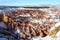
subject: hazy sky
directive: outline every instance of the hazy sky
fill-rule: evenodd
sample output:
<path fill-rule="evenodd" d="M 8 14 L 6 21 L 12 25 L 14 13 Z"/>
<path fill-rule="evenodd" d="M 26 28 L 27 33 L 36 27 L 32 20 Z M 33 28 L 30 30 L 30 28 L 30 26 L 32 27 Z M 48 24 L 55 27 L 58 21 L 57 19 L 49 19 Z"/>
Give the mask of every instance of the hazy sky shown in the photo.
<path fill-rule="evenodd" d="M 26 5 L 35 5 L 46 4 L 50 4 L 55 5 L 56 4 L 60 4 L 60 0 L 0 0 L 0 5 L 8 5 L 13 6 L 11 5 L 15 6 Z"/>

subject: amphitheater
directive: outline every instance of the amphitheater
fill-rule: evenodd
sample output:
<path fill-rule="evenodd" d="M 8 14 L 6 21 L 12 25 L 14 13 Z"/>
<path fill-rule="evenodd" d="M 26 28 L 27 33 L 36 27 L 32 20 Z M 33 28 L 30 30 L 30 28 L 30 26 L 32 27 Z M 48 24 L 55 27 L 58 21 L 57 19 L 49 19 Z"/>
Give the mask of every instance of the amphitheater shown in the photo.
<path fill-rule="evenodd" d="M 8 8 L 6 7 L 1 8 L 0 11 L 1 9 L 0 14 L 0 39 L 3 39 L 1 38 L 8 40 L 59 40 L 60 38 L 60 33 L 59 35 L 60 31 L 60 12 L 59 8 L 53 7 L 21 7 L 23 8 L 19 7 L 9 7 L 8 5 Z"/>

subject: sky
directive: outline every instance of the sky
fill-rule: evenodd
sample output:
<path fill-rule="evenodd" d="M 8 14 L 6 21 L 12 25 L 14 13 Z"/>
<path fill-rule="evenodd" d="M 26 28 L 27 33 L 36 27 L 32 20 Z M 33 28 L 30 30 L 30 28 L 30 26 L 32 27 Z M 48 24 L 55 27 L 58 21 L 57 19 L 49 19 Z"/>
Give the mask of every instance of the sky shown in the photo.
<path fill-rule="evenodd" d="M 57 5 L 57 4 L 60 5 L 60 0 L 0 0 L 0 5 L 4 5 L 8 6 L 6 5 L 11 6 L 16 6 L 29 5 L 43 5 L 41 4 L 47 5 L 45 4 Z"/>

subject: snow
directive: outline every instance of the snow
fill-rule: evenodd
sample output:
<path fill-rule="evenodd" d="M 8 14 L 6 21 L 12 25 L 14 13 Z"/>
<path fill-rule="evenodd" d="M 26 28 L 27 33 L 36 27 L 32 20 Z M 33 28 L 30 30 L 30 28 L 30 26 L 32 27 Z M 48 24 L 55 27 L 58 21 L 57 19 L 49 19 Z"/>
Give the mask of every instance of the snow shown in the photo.
<path fill-rule="evenodd" d="M 41 38 L 37 37 L 34 38 L 33 36 L 32 40 L 41 40 Z"/>
<path fill-rule="evenodd" d="M 53 22 L 53 19 L 48 20 L 51 22 Z"/>
<path fill-rule="evenodd" d="M 55 27 L 53 27 L 49 30 L 51 30 L 55 29 Z"/>
<path fill-rule="evenodd" d="M 31 38 L 34 40 L 52 40 L 54 39 L 48 36 L 42 38 L 40 37 Z"/>
<path fill-rule="evenodd" d="M 42 23 L 46 22 L 46 18 L 45 18 L 41 20 L 44 22 Z"/>
<path fill-rule="evenodd" d="M 42 24 L 42 21 L 41 20 L 37 20 L 35 19 L 30 22 Z"/>
<path fill-rule="evenodd" d="M 28 14 L 26 15 L 20 15 L 16 17 L 22 16 L 20 17 L 30 17 L 30 15 Z"/>
<path fill-rule="evenodd" d="M 55 35 L 58 37 L 60 37 L 60 31 Z"/>
<path fill-rule="evenodd" d="M 60 36 L 56 38 L 52 38 L 52 37 L 47 36 L 42 38 L 38 37 L 32 38 L 34 40 L 60 40 Z M 59 33 L 60 33 L 60 32 L 59 31 Z"/>
<path fill-rule="evenodd" d="M 60 20 L 59 19 L 55 19 L 52 21 L 56 22 L 60 22 Z"/>
<path fill-rule="evenodd" d="M 60 22 L 59 22 L 55 24 L 55 28 L 56 27 L 60 26 Z"/>
<path fill-rule="evenodd" d="M 57 27 L 60 26 L 60 22 L 59 22 L 55 24 L 55 27 L 53 27 L 49 30 L 54 30 L 56 26 Z"/>

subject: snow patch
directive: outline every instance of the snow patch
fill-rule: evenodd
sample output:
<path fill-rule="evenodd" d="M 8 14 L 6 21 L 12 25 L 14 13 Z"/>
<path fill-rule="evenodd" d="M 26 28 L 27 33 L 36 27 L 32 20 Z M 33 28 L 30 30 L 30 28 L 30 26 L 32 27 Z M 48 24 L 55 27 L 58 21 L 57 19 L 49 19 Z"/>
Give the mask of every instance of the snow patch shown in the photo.
<path fill-rule="evenodd" d="M 59 22 L 55 24 L 55 28 L 56 27 L 60 26 L 60 22 Z"/>

